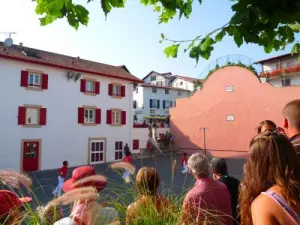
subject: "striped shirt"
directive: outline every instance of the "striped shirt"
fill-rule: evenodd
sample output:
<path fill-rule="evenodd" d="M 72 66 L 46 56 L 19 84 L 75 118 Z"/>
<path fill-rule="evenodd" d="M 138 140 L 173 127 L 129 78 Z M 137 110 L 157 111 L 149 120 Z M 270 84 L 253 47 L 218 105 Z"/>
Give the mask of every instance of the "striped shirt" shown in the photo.
<path fill-rule="evenodd" d="M 290 139 L 291 142 L 296 150 L 296 151 L 298 155 L 299 161 L 300 159 L 300 133 L 296 135 L 291 138 Z"/>

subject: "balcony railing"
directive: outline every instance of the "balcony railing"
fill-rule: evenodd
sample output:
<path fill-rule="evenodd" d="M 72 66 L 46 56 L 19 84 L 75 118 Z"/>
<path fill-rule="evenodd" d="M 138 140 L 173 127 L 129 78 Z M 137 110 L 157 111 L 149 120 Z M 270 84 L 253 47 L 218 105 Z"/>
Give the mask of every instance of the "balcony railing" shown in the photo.
<path fill-rule="evenodd" d="M 284 74 L 286 74 L 300 72 L 300 64 L 294 64 L 294 65 L 287 67 L 271 70 L 268 70 L 260 73 L 260 76 L 264 78 L 269 78 Z"/>

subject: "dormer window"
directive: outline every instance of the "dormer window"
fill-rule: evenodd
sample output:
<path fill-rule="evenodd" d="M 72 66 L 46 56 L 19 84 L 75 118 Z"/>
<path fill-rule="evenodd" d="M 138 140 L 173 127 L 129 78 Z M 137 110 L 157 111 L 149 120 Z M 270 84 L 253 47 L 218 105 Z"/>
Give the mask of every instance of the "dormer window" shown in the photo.
<path fill-rule="evenodd" d="M 156 75 L 151 75 L 151 79 L 150 77 L 151 81 L 155 81 L 156 79 Z"/>

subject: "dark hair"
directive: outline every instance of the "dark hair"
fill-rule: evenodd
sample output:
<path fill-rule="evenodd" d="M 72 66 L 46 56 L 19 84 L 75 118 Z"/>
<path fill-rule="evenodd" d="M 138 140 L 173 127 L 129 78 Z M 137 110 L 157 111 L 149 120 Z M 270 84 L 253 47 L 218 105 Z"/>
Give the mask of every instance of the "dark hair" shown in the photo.
<path fill-rule="evenodd" d="M 287 137 L 277 132 L 264 132 L 257 135 L 251 140 L 250 145 L 249 157 L 246 164 L 245 163 L 244 172 L 245 172 L 243 182 L 244 189 L 240 192 L 239 199 L 242 225 L 252 225 L 251 210 L 250 206 L 252 201 L 263 192 L 276 185 L 281 189 L 281 194 L 284 199 L 292 209 L 295 209 L 297 204 L 300 202 L 300 166 L 295 149 Z"/>
<path fill-rule="evenodd" d="M 223 158 L 214 158 L 211 160 L 211 164 L 212 168 L 216 174 L 220 175 L 224 175 L 228 173 L 228 168 L 226 160 Z"/>
<path fill-rule="evenodd" d="M 184 153 L 184 156 L 187 156 L 187 153 Z"/>
<path fill-rule="evenodd" d="M 66 166 L 68 163 L 68 161 L 63 161 L 63 165 Z"/>
<path fill-rule="evenodd" d="M 262 132 L 262 130 L 261 130 L 264 125 L 268 125 L 272 127 L 274 129 L 271 131 L 276 131 L 274 130 L 278 127 L 277 126 L 273 121 L 269 120 L 265 120 L 261 122 L 260 122 L 259 126 L 257 128 L 257 132 L 258 134 Z"/>
<path fill-rule="evenodd" d="M 300 131 L 300 99 L 298 99 L 290 102 L 284 107 L 282 113 L 283 115 L 288 121 L 293 128 L 295 128 Z"/>

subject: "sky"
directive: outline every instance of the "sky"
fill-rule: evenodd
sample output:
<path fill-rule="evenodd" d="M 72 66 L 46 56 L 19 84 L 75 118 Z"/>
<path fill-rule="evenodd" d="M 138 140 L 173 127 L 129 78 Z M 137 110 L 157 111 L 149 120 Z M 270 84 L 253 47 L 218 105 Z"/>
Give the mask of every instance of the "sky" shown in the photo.
<path fill-rule="evenodd" d="M 35 12 L 36 3 L 31 0 L 0 0 L 1 9 L 0 18 L 0 32 L 18 32 L 12 36 L 15 44 L 21 42 L 25 46 L 63 54 L 117 66 L 125 65 L 133 75 L 142 78 L 152 70 L 163 73 L 168 72 L 179 75 L 200 78 L 207 69 L 217 58 L 228 55 L 240 54 L 248 57 L 254 61 L 290 52 L 290 47 L 284 51 L 266 54 L 262 47 L 254 45 L 244 45 L 238 49 L 231 37 L 225 38 L 221 43 L 217 44 L 209 60 L 201 59 L 197 65 L 194 59 L 189 58 L 188 54 L 181 51 L 176 59 L 166 57 L 163 52 L 167 44 L 159 44 L 160 34 L 164 33 L 166 37 L 177 40 L 190 39 L 202 34 L 205 34 L 223 25 L 231 17 L 230 0 L 204 0 L 201 6 L 195 1 L 192 15 L 188 20 L 175 18 L 167 24 L 158 24 L 158 13 L 154 12 L 152 7 L 141 5 L 138 0 L 128 0 L 124 9 L 113 9 L 106 19 L 100 5 L 100 0 L 96 0 L 86 5 L 87 0 L 74 0 L 73 2 L 85 4 L 90 13 L 90 21 L 88 26 L 80 26 L 78 31 L 69 26 L 66 19 L 58 20 L 48 26 L 40 26 L 38 16 Z M 7 36 L 0 33 L 0 41 L 4 41 Z"/>

